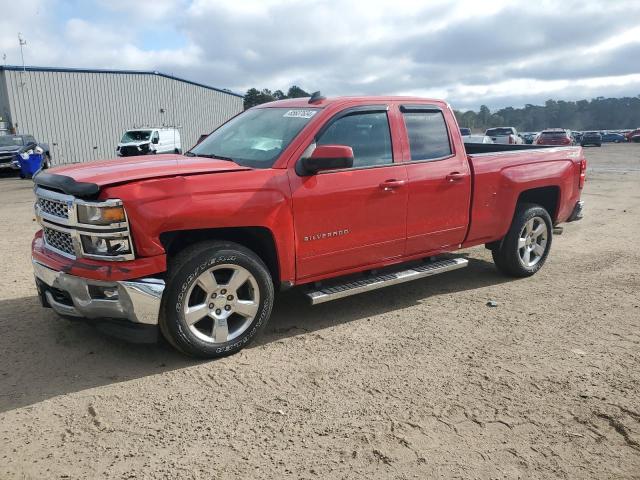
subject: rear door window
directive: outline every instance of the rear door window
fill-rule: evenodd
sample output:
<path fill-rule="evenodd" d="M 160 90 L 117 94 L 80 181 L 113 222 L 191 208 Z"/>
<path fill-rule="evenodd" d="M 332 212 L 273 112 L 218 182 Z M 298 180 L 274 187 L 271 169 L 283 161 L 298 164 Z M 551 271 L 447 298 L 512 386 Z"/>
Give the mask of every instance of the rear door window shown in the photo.
<path fill-rule="evenodd" d="M 408 112 L 403 112 L 403 116 L 408 136 L 411 156 L 412 161 L 434 160 L 450 156 L 452 153 L 447 127 L 442 112 L 438 111 L 412 111 Z"/>

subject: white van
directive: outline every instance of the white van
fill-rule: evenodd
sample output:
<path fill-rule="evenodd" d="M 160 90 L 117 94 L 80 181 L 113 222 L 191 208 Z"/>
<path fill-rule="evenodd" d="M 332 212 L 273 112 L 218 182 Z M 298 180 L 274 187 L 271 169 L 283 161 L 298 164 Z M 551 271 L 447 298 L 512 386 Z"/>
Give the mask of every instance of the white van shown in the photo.
<path fill-rule="evenodd" d="M 127 130 L 123 135 L 121 140 L 116 149 L 117 156 L 127 156 L 168 153 L 182 153 L 180 134 L 178 130 L 174 128 L 166 128 L 144 128 Z"/>

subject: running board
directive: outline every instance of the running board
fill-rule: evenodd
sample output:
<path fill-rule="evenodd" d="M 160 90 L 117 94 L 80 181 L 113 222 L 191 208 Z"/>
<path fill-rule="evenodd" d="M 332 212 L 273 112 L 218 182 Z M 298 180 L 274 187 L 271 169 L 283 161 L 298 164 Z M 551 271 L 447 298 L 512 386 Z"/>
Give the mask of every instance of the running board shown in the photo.
<path fill-rule="evenodd" d="M 468 264 L 468 260 L 461 258 L 454 258 L 429 262 L 422 265 L 412 267 L 401 271 L 391 272 L 352 281 L 346 283 L 329 286 L 310 292 L 306 294 L 310 300 L 312 305 L 315 305 L 376 289 L 407 282 L 434 275 L 466 267 Z"/>

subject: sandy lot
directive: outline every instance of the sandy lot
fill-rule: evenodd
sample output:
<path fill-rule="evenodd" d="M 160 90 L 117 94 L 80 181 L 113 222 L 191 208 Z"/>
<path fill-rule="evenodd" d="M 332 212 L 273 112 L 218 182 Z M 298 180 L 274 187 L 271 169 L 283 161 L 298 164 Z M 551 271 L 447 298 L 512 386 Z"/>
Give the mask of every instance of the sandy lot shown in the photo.
<path fill-rule="evenodd" d="M 217 361 L 193 361 L 163 346 L 132 345 L 104 336 L 86 324 L 64 320 L 37 304 L 29 259 L 29 244 L 33 233 L 31 181 L 0 178 L 0 220 L 2 245 L 0 305 L 0 479 L 83 478 L 385 478 L 640 478 L 640 250 L 640 145 L 610 145 L 586 150 L 591 171 L 583 199 L 587 201 L 586 217 L 555 238 L 548 264 L 533 278 L 515 281 L 498 275 L 485 249 L 469 249 L 470 268 L 310 308 L 296 291 L 281 296 L 265 336 L 236 356 Z M 496 309 L 485 305 L 489 299 L 499 302 Z"/>

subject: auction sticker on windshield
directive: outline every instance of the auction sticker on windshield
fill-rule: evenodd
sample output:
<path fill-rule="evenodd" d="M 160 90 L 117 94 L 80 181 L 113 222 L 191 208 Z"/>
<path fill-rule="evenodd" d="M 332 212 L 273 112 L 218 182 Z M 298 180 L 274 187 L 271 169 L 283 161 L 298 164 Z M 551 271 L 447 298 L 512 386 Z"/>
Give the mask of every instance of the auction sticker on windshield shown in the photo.
<path fill-rule="evenodd" d="M 303 118 L 308 119 L 314 116 L 317 112 L 316 110 L 303 110 L 300 109 L 296 110 L 290 110 L 286 112 L 283 116 L 284 117 L 295 118 Z"/>

